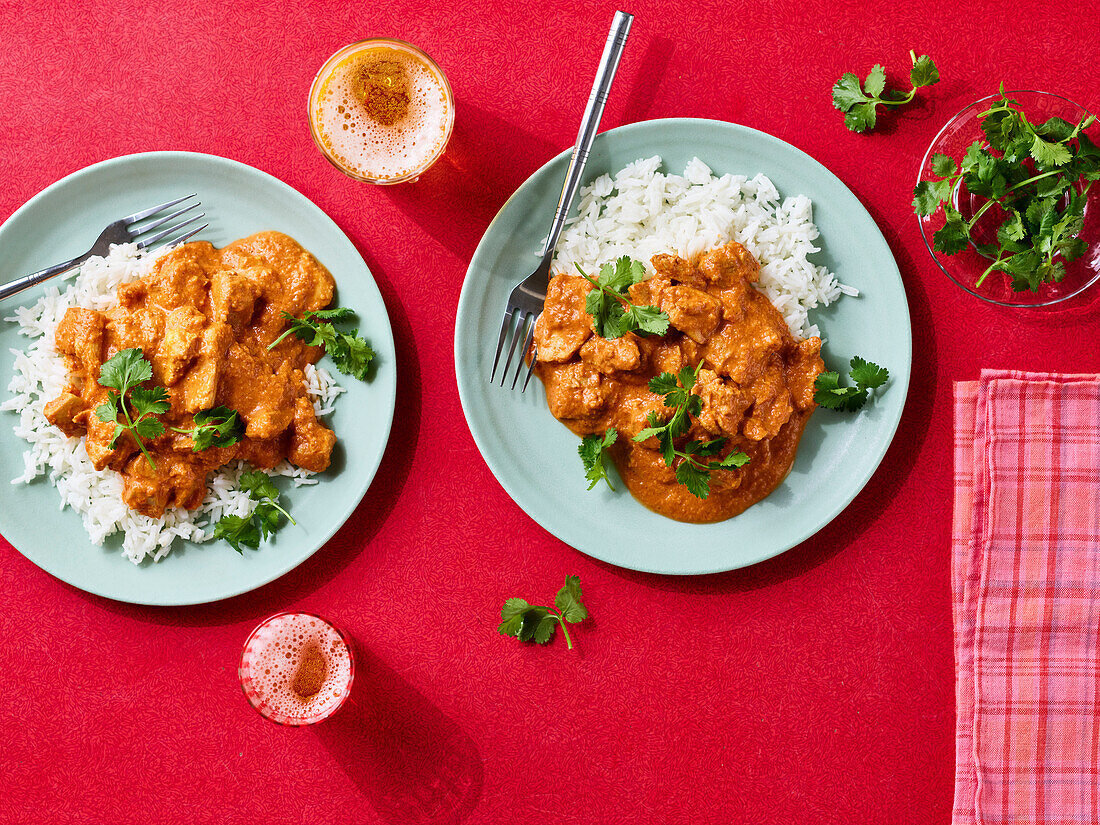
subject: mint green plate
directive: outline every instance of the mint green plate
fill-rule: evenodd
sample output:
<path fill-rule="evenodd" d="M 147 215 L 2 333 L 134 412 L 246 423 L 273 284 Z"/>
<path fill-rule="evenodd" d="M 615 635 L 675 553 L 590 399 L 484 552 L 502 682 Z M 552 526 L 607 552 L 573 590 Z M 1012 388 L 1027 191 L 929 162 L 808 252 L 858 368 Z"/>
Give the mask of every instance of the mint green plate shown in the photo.
<path fill-rule="evenodd" d="M 579 439 L 549 414 L 541 384 L 535 378 L 525 394 L 488 384 L 503 309 L 512 286 L 534 268 L 564 180 L 570 153 L 562 153 L 533 174 L 508 201 L 487 230 L 469 266 L 459 302 L 455 336 L 456 373 L 461 402 L 475 442 L 493 473 L 514 501 L 543 528 L 584 553 L 625 568 L 664 574 L 703 574 L 743 567 L 776 555 L 807 539 L 838 515 L 869 481 L 893 438 L 904 405 L 911 368 L 911 332 L 908 308 L 898 267 L 879 229 L 854 195 L 831 172 L 803 152 L 769 135 L 741 126 L 710 120 L 675 119 L 644 122 L 613 129 L 597 137 L 586 169 L 587 179 L 614 172 L 638 158 L 661 155 L 667 171 L 678 173 L 696 155 L 717 174 L 768 175 L 784 197 L 802 193 L 812 198 L 822 251 L 815 258 L 862 295 L 843 299 L 814 317 L 823 332 L 826 364 L 846 371 L 849 358 L 857 354 L 889 368 L 892 376 L 884 394 L 857 415 L 820 410 L 811 418 L 791 474 L 770 496 L 733 519 L 713 525 L 683 524 L 658 516 L 638 503 L 616 482 L 617 493 L 602 485 L 589 492 L 577 452 Z"/>
<path fill-rule="evenodd" d="M 280 180 L 246 165 L 216 156 L 182 152 L 156 152 L 120 157 L 87 167 L 46 188 L 13 214 L 0 228 L 0 283 L 84 252 L 107 223 L 141 208 L 197 191 L 210 226 L 196 237 L 219 246 L 256 231 L 279 230 L 295 238 L 331 271 L 337 283 L 337 301 L 358 311 L 361 333 L 377 351 L 377 372 L 368 384 L 338 373 L 326 357 L 320 364 L 327 366 L 347 392 L 339 397 L 328 422 L 339 436 L 332 466 L 315 485 L 294 489 L 283 480 L 278 483 L 298 526 L 285 524 L 273 539 L 240 556 L 222 541 L 198 545 L 177 540 L 172 552 L 160 562 L 135 566 L 122 555 L 118 535 L 99 548 L 90 542 L 78 514 L 62 509 L 56 491 L 44 475 L 28 486 L 7 483 L 21 469 L 24 443 L 13 435 L 14 413 L 0 411 L 0 533 L 36 565 L 77 588 L 112 599 L 139 604 L 180 605 L 210 602 L 252 590 L 291 570 L 319 549 L 352 514 L 374 477 L 388 438 L 395 403 L 396 377 L 393 339 L 385 306 L 366 264 L 348 238 L 316 205 Z M 21 349 L 27 344 L 14 323 L 0 321 L 0 396 L 6 398 L 13 367 L 12 348 Z M 10 316 L 15 305 L 34 302 L 42 292 L 42 286 L 0 303 L 0 317 Z"/>

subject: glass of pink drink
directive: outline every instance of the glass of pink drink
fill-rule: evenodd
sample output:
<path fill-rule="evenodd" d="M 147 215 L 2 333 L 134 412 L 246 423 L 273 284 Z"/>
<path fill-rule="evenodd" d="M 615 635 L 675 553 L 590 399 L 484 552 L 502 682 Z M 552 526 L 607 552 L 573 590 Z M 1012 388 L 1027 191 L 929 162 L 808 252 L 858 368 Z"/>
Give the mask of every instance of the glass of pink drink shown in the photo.
<path fill-rule="evenodd" d="M 326 719 L 340 707 L 349 696 L 354 677 L 354 665 L 350 640 L 343 632 L 321 617 L 312 614 L 286 612 L 269 617 L 251 633 L 245 644 L 239 668 L 241 686 L 250 703 L 266 718 L 279 724 L 290 726 L 310 725 Z"/>

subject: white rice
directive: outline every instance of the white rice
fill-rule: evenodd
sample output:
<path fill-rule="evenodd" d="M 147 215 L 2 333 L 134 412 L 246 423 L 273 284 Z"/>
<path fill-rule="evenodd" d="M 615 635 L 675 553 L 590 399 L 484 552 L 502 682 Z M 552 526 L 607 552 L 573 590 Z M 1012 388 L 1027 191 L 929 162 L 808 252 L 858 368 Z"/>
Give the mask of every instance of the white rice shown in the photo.
<path fill-rule="evenodd" d="M 805 195 L 781 198 L 773 183 L 761 173 L 752 178 L 729 174 L 718 177 L 697 157 L 688 163 L 682 175 L 662 174 L 660 156 L 634 161 L 613 177 L 605 174 L 581 189 L 578 214 L 569 220 L 556 248 L 555 271 L 575 272 L 575 263 L 593 276 L 601 265 L 624 255 L 643 261 L 652 272 L 651 256 L 668 252 L 687 259 L 733 240 L 745 246 L 761 264 L 759 287 L 783 315 L 793 334 L 803 338 L 820 334 L 817 325 L 809 323 L 808 311 L 834 302 L 842 295 L 858 295 L 858 290 L 840 283 L 834 275 L 808 257 L 821 250 L 813 243 L 820 235 L 812 219 L 812 203 Z"/>
<path fill-rule="evenodd" d="M 250 516 L 257 503 L 236 487 L 240 475 L 250 469 L 245 462 L 234 462 L 218 470 L 208 482 L 207 494 L 199 510 L 170 509 L 157 520 L 131 510 L 122 500 L 122 476 L 111 470 L 95 470 L 85 450 L 83 438 L 69 438 L 45 419 L 44 406 L 64 389 L 68 377 L 64 359 L 54 350 L 55 329 L 69 307 L 80 306 L 104 311 L 116 305 L 116 287 L 149 274 L 155 258 L 139 253 L 134 244 L 113 246 L 107 258 L 93 257 L 86 262 L 64 293 L 53 285 L 34 305 L 17 307 L 14 315 L 3 320 L 19 323 L 19 332 L 32 340 L 24 350 L 11 350 L 15 360 L 15 373 L 7 388 L 12 397 L 0 404 L 0 409 L 18 413 L 14 434 L 28 442 L 21 474 L 12 480 L 12 484 L 29 483 L 45 473 L 59 492 L 59 510 L 67 506 L 80 513 L 91 541 L 100 547 L 108 536 L 123 531 L 123 554 L 136 564 L 148 558 L 156 562 L 167 555 L 177 537 L 201 544 L 209 539 L 215 523 L 224 515 Z M 325 369 L 311 366 L 306 369 L 307 388 L 318 416 L 332 412 L 334 399 L 344 391 Z M 295 486 L 317 483 L 312 474 L 283 461 L 267 474 L 290 477 Z"/>

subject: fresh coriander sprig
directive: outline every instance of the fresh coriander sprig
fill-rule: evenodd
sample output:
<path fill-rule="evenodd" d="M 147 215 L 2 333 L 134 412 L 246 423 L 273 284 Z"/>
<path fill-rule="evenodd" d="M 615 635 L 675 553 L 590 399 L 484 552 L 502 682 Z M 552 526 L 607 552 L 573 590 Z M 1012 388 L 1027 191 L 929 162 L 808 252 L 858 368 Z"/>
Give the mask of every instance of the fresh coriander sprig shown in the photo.
<path fill-rule="evenodd" d="M 592 316 L 596 332 L 601 337 L 609 339 L 617 338 L 630 331 L 659 335 L 664 335 L 668 329 L 670 317 L 656 306 L 633 304 L 627 295 L 627 288 L 645 279 L 645 268 L 642 262 L 622 256 L 616 262 L 603 264 L 595 280 L 576 264 L 577 271 L 595 288 L 586 295 L 585 306 L 586 312 Z"/>
<path fill-rule="evenodd" d="M 610 489 L 614 490 L 607 472 L 608 450 L 617 441 L 618 433 L 615 427 L 608 427 L 603 435 L 591 434 L 584 437 L 578 448 L 578 452 L 584 466 L 586 478 L 590 481 L 588 490 L 592 490 L 602 478 Z"/>
<path fill-rule="evenodd" d="M 1008 276 L 1015 291 L 1037 291 L 1043 283 L 1059 282 L 1065 277 L 1065 262 L 1076 260 L 1087 250 L 1087 244 L 1080 238 L 1088 192 L 1094 180 L 1100 179 L 1100 150 L 1084 132 L 1095 120 L 1094 116 L 1083 117 L 1076 125 L 1054 116 L 1041 124 L 1032 124 L 1014 99 L 1006 97 L 1002 85 L 1000 97 L 980 116 L 985 142 L 976 141 L 968 147 L 960 162 L 945 154 L 933 154 L 931 169 L 936 178 L 919 182 L 914 189 L 913 207 L 917 215 L 930 216 L 942 205 L 945 223 L 933 236 L 933 248 L 946 255 L 955 255 L 971 245 L 992 261 L 975 281 L 979 287 L 992 272 L 999 271 Z M 996 244 L 975 237 L 975 226 L 997 204 L 1004 215 L 996 229 Z M 967 219 L 951 201 L 958 187 L 987 200 Z"/>
<path fill-rule="evenodd" d="M 815 381 L 814 401 L 821 406 L 834 410 L 855 411 L 863 407 L 870 395 L 871 391 L 885 384 L 890 376 L 887 369 L 856 356 L 851 359 L 849 375 L 855 386 L 840 387 L 838 372 L 822 372 Z"/>
<path fill-rule="evenodd" d="M 156 438 L 164 433 L 164 425 L 156 416 L 166 413 L 170 408 L 169 395 L 163 387 L 144 388 L 139 385 L 152 378 L 152 367 L 139 348 L 122 349 L 101 365 L 98 382 L 109 389 L 107 401 L 97 406 L 95 413 L 98 419 L 105 423 L 115 423 L 115 429 L 108 446 L 113 450 L 119 437 L 125 432 L 130 433 L 153 470 L 156 466 L 142 439 Z M 117 421 L 120 414 L 124 422 Z"/>
<path fill-rule="evenodd" d="M 588 611 L 581 601 L 581 589 L 578 576 L 567 575 L 563 586 L 556 595 L 553 608 L 528 604 L 526 600 L 519 598 L 508 599 L 502 607 L 500 624 L 498 630 L 502 635 L 515 637 L 525 642 L 533 641 L 545 645 L 553 636 L 556 629 L 560 625 L 569 650 L 574 647 L 566 623 L 578 623 L 588 618 Z"/>
<path fill-rule="evenodd" d="M 861 133 L 872 130 L 876 124 L 876 106 L 898 107 L 913 100 L 917 89 L 935 84 L 940 79 L 938 69 L 928 55 L 917 56 L 911 49 L 910 54 L 912 65 L 910 72 L 911 91 L 905 93 L 885 88 L 886 79 L 885 68 L 880 64 L 874 65 L 862 86 L 857 75 L 851 72 L 844 73 L 832 88 L 833 107 L 845 113 L 845 127 L 854 132 Z"/>
<path fill-rule="evenodd" d="M 275 347 L 288 335 L 292 333 L 312 347 L 323 345 L 338 369 L 342 372 L 365 381 L 374 353 L 367 341 L 359 337 L 357 328 L 348 333 L 336 329 L 332 322 L 346 321 L 355 316 L 354 311 L 344 306 L 328 310 L 308 311 L 299 319 L 287 312 L 281 314 L 291 322 L 288 328 L 268 346 L 269 350 Z"/>
<path fill-rule="evenodd" d="M 219 406 L 208 410 L 199 412 L 194 415 L 194 427 L 189 429 L 172 427 L 173 431 L 191 436 L 193 443 L 193 452 L 203 451 L 212 447 L 225 448 L 239 442 L 244 435 L 245 427 L 237 412 L 225 406 Z"/>
<path fill-rule="evenodd" d="M 277 503 L 279 492 L 267 474 L 257 469 L 242 475 L 239 481 L 241 490 L 248 492 L 251 499 L 258 502 L 250 517 L 230 515 L 223 516 L 216 525 L 212 535 L 214 539 L 223 538 L 239 553 L 243 553 L 242 544 L 254 548 L 258 548 L 260 541 L 265 540 L 278 529 L 280 516 L 284 516 L 292 524 L 297 524 L 289 513 Z"/>
<path fill-rule="evenodd" d="M 648 426 L 640 431 L 633 439 L 637 443 L 655 436 L 658 440 L 666 466 L 674 468 L 677 481 L 699 499 L 706 499 L 709 494 L 711 474 L 714 469 L 735 469 L 749 463 L 749 456 L 741 451 L 731 452 L 717 462 L 700 460 L 718 455 L 727 442 L 727 438 L 718 438 L 705 441 L 695 440 L 689 441 L 680 449 L 676 447 L 675 440 L 685 435 L 690 428 L 690 417 L 700 415 L 703 400 L 692 391 L 704 362 L 700 361 L 696 368 L 684 367 L 677 376 L 665 371 L 651 379 L 648 384 L 650 391 L 663 396 L 663 405 L 674 408 L 673 414 L 666 422 L 661 422 L 653 410 L 647 416 Z"/>

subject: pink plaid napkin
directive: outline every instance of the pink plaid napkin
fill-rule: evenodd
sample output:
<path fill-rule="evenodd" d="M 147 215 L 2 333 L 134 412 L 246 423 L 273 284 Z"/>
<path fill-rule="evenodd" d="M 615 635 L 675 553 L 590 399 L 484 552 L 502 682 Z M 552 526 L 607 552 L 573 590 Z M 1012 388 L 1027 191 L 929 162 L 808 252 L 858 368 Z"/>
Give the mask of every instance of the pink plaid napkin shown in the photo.
<path fill-rule="evenodd" d="M 1100 377 L 985 371 L 979 381 L 955 384 L 955 487 L 952 578 L 957 680 L 956 784 L 953 824 L 1004 823 L 1039 825 L 1100 823 L 1100 482 Z"/>

